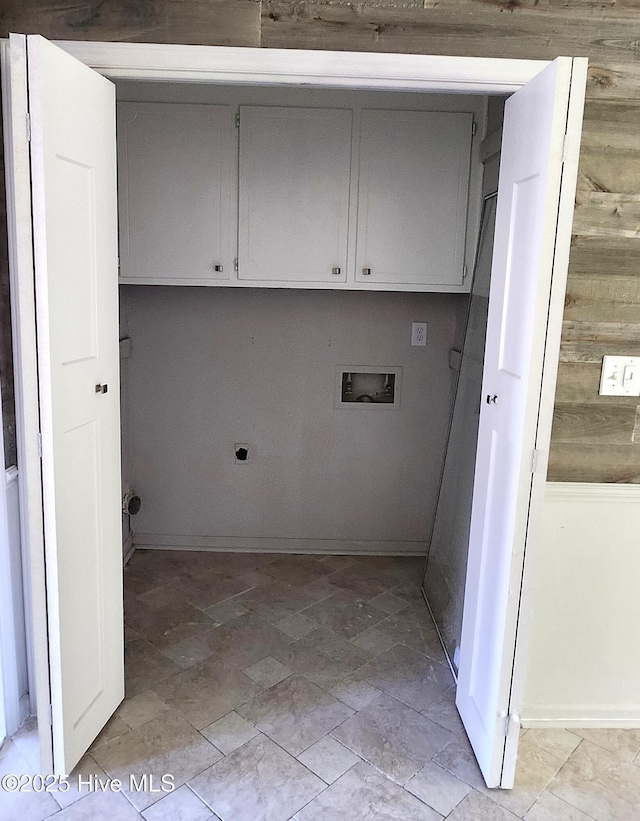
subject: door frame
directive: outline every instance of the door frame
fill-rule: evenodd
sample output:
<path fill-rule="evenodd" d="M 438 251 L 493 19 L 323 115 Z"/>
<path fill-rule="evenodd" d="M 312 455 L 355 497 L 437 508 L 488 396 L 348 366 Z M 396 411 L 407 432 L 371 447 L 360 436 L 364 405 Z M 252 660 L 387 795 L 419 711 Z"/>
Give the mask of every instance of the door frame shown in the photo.
<path fill-rule="evenodd" d="M 396 54 L 98 42 L 53 40 L 56 45 L 109 79 L 149 80 L 177 82 L 266 85 L 498 95 L 516 92 L 551 61 Z M 7 197 L 13 204 L 8 220 L 17 422 L 22 531 L 29 559 L 34 657 L 35 701 L 39 728 L 42 772 L 53 772 L 50 710 L 41 476 L 38 444 L 39 428 L 29 157 L 27 126 L 9 128 L 11 100 L 26 107 L 27 88 L 3 71 L 3 98 L 6 156 L 14 162 L 7 162 Z M 533 597 L 535 549 L 547 468 L 574 204 L 573 191 L 577 175 L 587 58 L 562 58 L 573 62 L 574 89 L 583 89 L 571 96 L 564 156 L 557 161 L 564 166 L 548 322 L 533 329 L 537 339 L 546 339 L 540 390 L 537 445 L 537 463 L 531 498 L 530 528 L 527 535 L 519 612 L 516 619 L 516 641 L 510 714 L 518 712 L 523 696 L 528 645 L 528 625 Z M 9 40 L 1 41 L 3 67 L 8 66 Z M 11 35 L 11 48 L 21 48 L 22 35 Z"/>

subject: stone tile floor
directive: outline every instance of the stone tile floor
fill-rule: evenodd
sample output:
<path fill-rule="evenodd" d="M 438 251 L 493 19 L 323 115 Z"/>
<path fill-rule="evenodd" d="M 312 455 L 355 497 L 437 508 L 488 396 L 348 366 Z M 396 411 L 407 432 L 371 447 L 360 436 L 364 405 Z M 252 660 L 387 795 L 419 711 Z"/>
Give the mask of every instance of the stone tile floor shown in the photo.
<path fill-rule="evenodd" d="M 516 786 L 512 791 L 486 790 L 454 707 L 453 681 L 420 593 L 421 559 L 260 555 L 138 550 L 125 570 L 126 698 L 72 775 L 68 793 L 0 793 L 0 821 L 103 821 L 431 821 L 637 821 L 640 817 L 640 730 L 526 730 L 521 739 Z M 0 752 L 0 774 L 37 772 L 37 741 L 29 723 Z M 78 775 L 102 780 L 122 779 L 123 792 L 77 790 Z M 129 775 L 155 777 L 146 790 L 134 789 Z M 172 774 L 176 790 L 162 793 L 160 778 Z"/>

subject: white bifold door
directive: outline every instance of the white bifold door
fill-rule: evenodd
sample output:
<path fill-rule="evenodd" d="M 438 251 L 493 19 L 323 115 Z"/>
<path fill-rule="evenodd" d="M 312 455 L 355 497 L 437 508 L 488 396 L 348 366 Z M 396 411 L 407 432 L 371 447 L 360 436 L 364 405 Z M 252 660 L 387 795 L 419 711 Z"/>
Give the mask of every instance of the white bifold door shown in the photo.
<path fill-rule="evenodd" d="M 17 90 L 26 71 L 29 116 L 32 225 L 42 489 L 53 766 L 56 774 L 70 772 L 124 697 L 120 453 L 115 88 L 112 83 L 39 36 L 17 36 L 10 42 L 12 88 Z M 11 114 L 26 128 L 26 113 L 13 98 Z"/>
<path fill-rule="evenodd" d="M 480 415 L 456 702 L 488 787 L 513 787 L 526 662 L 526 624 L 530 602 L 530 572 L 525 579 L 526 560 L 532 563 L 536 523 L 539 516 L 546 473 L 565 279 L 576 181 L 577 161 L 586 75 L 586 61 L 558 58 L 508 99 L 505 108 Z"/>
<path fill-rule="evenodd" d="M 14 35 L 3 48 L 8 206 L 17 371 L 24 537 L 28 540 L 32 584 L 36 686 L 44 772 L 69 773 L 124 697 L 118 357 L 115 94 L 111 82 L 39 36 Z M 540 397 L 553 392 L 561 317 L 550 315 L 552 289 L 564 289 L 578 149 L 563 166 L 563 142 L 573 119 L 579 125 L 586 69 L 576 83 L 576 60 L 560 57 L 509 98 L 505 121 L 481 420 L 457 703 L 488 786 L 511 786 L 517 746 L 518 657 L 525 547 L 532 534 L 530 516 L 537 486 L 543 486 L 552 413 Z M 35 443 L 41 435 L 41 463 Z"/>

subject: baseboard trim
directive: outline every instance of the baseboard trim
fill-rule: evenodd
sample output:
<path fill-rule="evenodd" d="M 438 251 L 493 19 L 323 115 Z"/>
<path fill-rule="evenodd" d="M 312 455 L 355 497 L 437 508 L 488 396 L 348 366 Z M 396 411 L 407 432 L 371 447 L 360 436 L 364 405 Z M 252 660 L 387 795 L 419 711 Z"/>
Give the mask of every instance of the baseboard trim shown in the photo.
<path fill-rule="evenodd" d="M 191 550 L 222 552 L 242 552 L 306 554 L 357 555 L 413 556 L 426 556 L 427 542 L 411 541 L 338 540 L 330 539 L 304 539 L 261 537 L 226 537 L 167 535 L 140 533 L 133 533 L 133 542 L 135 549 L 151 548 L 156 549 Z"/>
<path fill-rule="evenodd" d="M 127 564 L 131 558 L 135 550 L 133 539 L 130 532 L 127 537 L 123 543 L 123 566 Z"/>
<path fill-rule="evenodd" d="M 576 728 L 587 729 L 591 728 L 600 729 L 640 729 L 640 711 L 635 712 L 636 717 L 620 717 L 617 711 L 613 711 L 610 717 L 587 718 L 571 717 L 556 717 L 541 719 L 521 718 L 521 726 L 525 729 L 567 729 Z"/>

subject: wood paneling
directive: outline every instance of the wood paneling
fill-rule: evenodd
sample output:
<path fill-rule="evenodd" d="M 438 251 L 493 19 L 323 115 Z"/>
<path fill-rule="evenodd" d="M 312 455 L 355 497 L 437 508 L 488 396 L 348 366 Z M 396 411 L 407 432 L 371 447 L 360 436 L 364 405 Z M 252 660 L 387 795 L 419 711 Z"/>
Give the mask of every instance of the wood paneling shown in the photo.
<path fill-rule="evenodd" d="M 634 152 L 603 147 L 599 148 L 584 147 L 581 152 L 578 186 L 578 195 L 591 191 L 617 192 L 624 194 L 633 194 L 640 190 L 640 151 Z"/>
<path fill-rule="evenodd" d="M 317 2 L 270 0 L 115 0 L 4 0 L 0 12 L 0 31 L 38 32 L 52 38 L 117 40 L 347 50 L 549 59 L 561 54 L 590 57 L 590 63 L 579 186 L 557 394 L 558 412 L 548 478 L 559 481 L 640 482 L 640 447 L 629 431 L 634 408 L 626 398 L 598 397 L 600 362 L 605 353 L 640 355 L 640 54 L 640 3 L 636 0 L 372 0 L 359 3 L 336 0 Z M 1 361 L 8 391 L 6 340 Z"/>
<path fill-rule="evenodd" d="M 611 396 L 603 397 L 598 394 L 601 375 L 601 367 L 600 362 L 572 362 L 562 361 L 559 366 L 558 375 L 558 386 L 556 394 L 556 404 L 561 405 L 578 405 L 593 404 L 607 407 L 615 405 L 631 406 L 636 407 L 640 401 L 638 397 L 622 396 Z"/>
<path fill-rule="evenodd" d="M 640 194 L 633 194 L 593 191 L 579 194 L 577 199 L 573 227 L 574 235 L 640 238 Z"/>
<path fill-rule="evenodd" d="M 441 55 L 552 59 L 561 54 L 607 59 L 614 55 L 621 61 L 637 58 L 637 17 L 631 9 L 611 15 L 594 14 L 588 6 L 557 8 L 501 2 L 486 4 L 482 2 L 440 2 L 424 9 L 396 8 L 362 5 L 331 5 L 274 0 L 263 3 L 262 43 L 265 47 L 349 50 L 436 54 Z"/>
<path fill-rule="evenodd" d="M 622 103 L 616 104 L 593 101 L 586 104 L 583 128 L 579 183 L 579 192 L 595 191 L 633 194 L 640 191 L 640 101 L 636 104 Z"/>
<path fill-rule="evenodd" d="M 635 276 L 583 276 L 579 277 L 571 276 L 568 281 L 565 303 L 565 312 L 564 317 L 566 321 L 587 322 L 623 323 L 632 325 L 640 323 L 640 269 Z"/>
<path fill-rule="evenodd" d="M 260 3 L 252 0 L 106 0 L 16 0 L 3 0 L 0 21 L 2 36 L 11 31 L 23 33 L 39 33 L 49 38 L 65 39 L 246 46 L 260 46 Z"/>
<path fill-rule="evenodd" d="M 640 275 L 640 243 L 637 238 L 612 237 L 573 236 L 572 243 L 570 265 L 570 276 L 585 274 L 605 276 L 605 275 L 622 277 Z"/>
<path fill-rule="evenodd" d="M 588 73 L 587 95 L 589 99 L 625 101 L 640 99 L 640 65 L 637 60 L 637 54 L 635 61 L 621 62 L 612 62 L 615 58 L 613 50 L 610 57 L 612 61 L 595 59 L 590 65 Z M 640 13 L 636 5 L 634 25 L 637 31 L 638 21 L 637 17 Z"/>
<path fill-rule="evenodd" d="M 640 151 L 640 100 L 636 103 L 605 103 L 597 101 L 591 101 L 586 103 L 585 107 L 582 140 L 582 146 L 590 148 Z"/>
<path fill-rule="evenodd" d="M 631 355 L 640 355 L 640 323 L 606 322 L 594 322 L 588 321 L 578 322 L 564 320 L 563 325 L 563 334 L 560 355 L 561 362 L 601 362 L 604 354 Z"/>
<path fill-rule="evenodd" d="M 640 483 L 640 447 L 632 445 L 598 445 L 579 443 L 581 444 L 555 444 L 551 451 L 549 465 L 549 476 L 553 476 L 553 481 L 561 482 Z"/>
<path fill-rule="evenodd" d="M 633 445 L 637 409 L 636 405 L 629 407 L 617 404 L 572 404 L 556 403 L 551 441 L 558 444 L 619 445 Z"/>
<path fill-rule="evenodd" d="M 591 65 L 584 125 L 573 243 L 565 307 L 565 319 L 558 380 L 549 477 L 557 481 L 640 482 L 640 440 L 638 434 L 637 397 L 600 397 L 598 393 L 602 358 L 605 354 L 640 355 L 640 144 L 640 71 L 629 63 L 605 71 Z"/>

